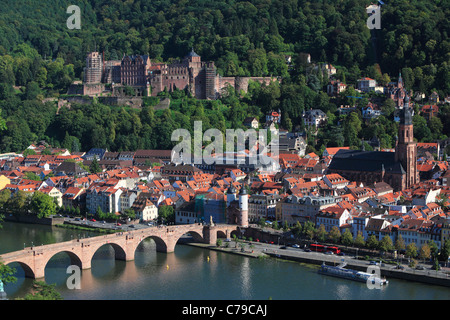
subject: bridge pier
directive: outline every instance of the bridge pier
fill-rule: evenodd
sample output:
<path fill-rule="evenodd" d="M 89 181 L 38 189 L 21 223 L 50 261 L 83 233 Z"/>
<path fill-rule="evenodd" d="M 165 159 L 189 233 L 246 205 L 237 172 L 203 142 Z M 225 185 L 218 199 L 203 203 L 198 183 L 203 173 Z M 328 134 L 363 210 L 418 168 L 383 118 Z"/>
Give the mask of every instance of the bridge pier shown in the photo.
<path fill-rule="evenodd" d="M 203 227 L 203 235 L 204 243 L 213 245 L 216 244 L 217 240 L 217 231 L 215 226 L 207 225 Z"/>

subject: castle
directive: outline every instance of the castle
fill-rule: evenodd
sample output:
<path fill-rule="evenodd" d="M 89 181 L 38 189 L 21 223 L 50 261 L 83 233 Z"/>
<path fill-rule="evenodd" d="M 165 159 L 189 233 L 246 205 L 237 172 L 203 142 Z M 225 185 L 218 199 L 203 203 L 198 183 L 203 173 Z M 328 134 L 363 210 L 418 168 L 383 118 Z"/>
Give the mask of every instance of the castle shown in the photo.
<path fill-rule="evenodd" d="M 189 90 L 192 95 L 199 99 L 217 99 L 228 85 L 238 92 L 242 91 L 247 92 L 249 80 L 267 84 L 280 79 L 269 77 L 224 77 L 218 74 L 214 62 L 204 62 L 198 54 L 192 50 L 181 60 L 170 64 L 164 63 L 153 63 L 148 55 L 139 55 L 125 56 L 120 60 L 113 60 L 105 61 L 100 52 L 92 52 L 88 53 L 84 70 L 83 89 L 82 95 L 97 95 L 103 92 L 106 84 L 110 85 L 114 96 L 126 95 L 126 87 L 133 87 L 137 96 L 156 96 L 165 90 L 171 92 L 176 89 Z"/>

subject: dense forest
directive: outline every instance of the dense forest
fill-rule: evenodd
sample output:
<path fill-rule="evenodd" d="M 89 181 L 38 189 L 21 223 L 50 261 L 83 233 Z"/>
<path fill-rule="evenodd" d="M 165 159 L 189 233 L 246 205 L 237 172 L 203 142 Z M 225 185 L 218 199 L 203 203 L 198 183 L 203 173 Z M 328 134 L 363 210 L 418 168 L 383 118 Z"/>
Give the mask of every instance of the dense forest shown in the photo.
<path fill-rule="evenodd" d="M 371 0 L 252 0 L 248 1 L 164 0 L 82 0 L 74 2 L 67 0 L 3 0 L 0 9 L 0 152 L 21 151 L 34 141 L 44 139 L 53 145 L 86 150 L 93 146 L 106 147 L 110 150 L 131 150 L 139 148 L 171 148 L 170 135 L 173 129 L 183 127 L 191 129 L 194 119 L 204 120 L 203 128 L 213 127 L 221 129 L 240 127 L 245 116 L 263 117 L 268 110 L 280 109 L 283 115 L 282 126 L 288 129 L 303 128 L 300 116 L 307 109 L 320 108 L 329 115 L 328 125 L 310 142 L 310 149 L 320 152 L 325 146 L 346 145 L 359 147 L 361 139 L 370 139 L 375 135 L 380 138 L 383 147 L 391 148 L 398 128 L 393 119 L 391 102 L 385 101 L 385 115 L 369 122 L 363 121 L 359 111 L 345 118 L 334 113 L 340 104 L 364 104 L 368 100 L 350 101 L 344 96 L 352 94 L 352 88 L 340 99 L 330 99 L 324 91 L 328 78 L 306 66 L 303 53 L 309 53 L 315 63 L 329 62 L 338 68 L 336 77 L 353 86 L 362 75 L 372 77 L 382 84 L 396 80 L 401 71 L 407 89 L 429 94 L 436 90 L 442 97 L 450 94 L 450 49 L 449 30 L 450 2 L 437 0 L 391 0 L 382 7 L 381 30 L 369 30 L 366 25 L 367 15 L 365 8 Z M 106 59 L 119 59 L 125 54 L 149 54 L 153 61 L 170 61 L 183 57 L 192 47 L 205 60 L 215 61 L 219 73 L 226 76 L 249 75 L 255 76 L 274 75 L 283 77 L 282 83 L 265 86 L 251 83 L 248 95 L 240 96 L 230 92 L 218 101 L 197 101 L 182 91 L 173 92 L 171 110 L 154 112 L 150 106 L 138 110 L 108 107 L 97 103 L 91 106 L 74 106 L 56 113 L 56 105 L 43 99 L 63 95 L 72 81 L 82 78 L 86 53 L 94 50 L 103 51 Z M 430 124 L 416 112 L 415 119 L 415 136 L 422 142 L 450 136 L 450 107 L 442 107 L 438 118 Z M 66 8 L 74 3 L 81 8 L 81 29 L 68 29 Z M 292 65 L 286 65 L 285 55 L 292 56 Z"/>

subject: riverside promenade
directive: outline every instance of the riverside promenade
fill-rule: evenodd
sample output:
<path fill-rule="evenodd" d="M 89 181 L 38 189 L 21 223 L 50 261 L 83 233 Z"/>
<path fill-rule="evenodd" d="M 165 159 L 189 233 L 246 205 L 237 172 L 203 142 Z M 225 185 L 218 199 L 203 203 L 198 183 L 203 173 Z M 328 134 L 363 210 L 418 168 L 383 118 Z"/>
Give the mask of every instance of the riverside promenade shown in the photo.
<path fill-rule="evenodd" d="M 256 258 L 272 257 L 273 258 L 293 261 L 303 263 L 318 265 L 324 263 L 328 265 L 337 265 L 343 262 L 347 264 L 346 268 L 362 271 L 366 271 L 370 265 L 370 261 L 357 259 L 355 256 L 349 255 L 344 256 L 332 255 L 316 252 L 307 252 L 302 249 L 298 248 L 285 247 L 274 244 L 269 244 L 252 242 L 253 246 L 250 248 L 248 242 L 245 241 L 244 250 L 232 240 L 228 245 L 218 247 L 214 245 L 198 243 L 187 243 L 190 245 L 207 249 Z M 450 268 L 443 268 L 443 270 L 437 271 L 429 269 L 417 270 L 409 267 L 405 264 L 402 264 L 403 269 L 397 269 L 396 265 L 388 264 L 378 264 L 382 276 L 388 279 L 393 278 L 430 284 L 435 285 L 450 287 Z"/>

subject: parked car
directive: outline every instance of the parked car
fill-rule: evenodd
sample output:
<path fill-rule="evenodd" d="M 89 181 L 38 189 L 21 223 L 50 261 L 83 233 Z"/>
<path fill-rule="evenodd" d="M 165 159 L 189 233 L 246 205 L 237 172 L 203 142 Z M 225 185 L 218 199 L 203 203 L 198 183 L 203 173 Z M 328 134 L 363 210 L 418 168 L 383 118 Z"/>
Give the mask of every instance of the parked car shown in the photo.
<path fill-rule="evenodd" d="M 425 268 L 423 266 L 419 265 L 418 266 L 417 265 L 415 269 L 418 270 L 425 270 Z"/>

